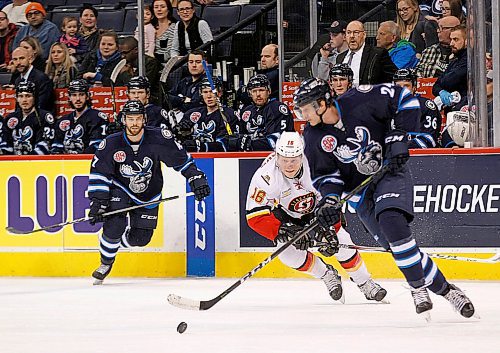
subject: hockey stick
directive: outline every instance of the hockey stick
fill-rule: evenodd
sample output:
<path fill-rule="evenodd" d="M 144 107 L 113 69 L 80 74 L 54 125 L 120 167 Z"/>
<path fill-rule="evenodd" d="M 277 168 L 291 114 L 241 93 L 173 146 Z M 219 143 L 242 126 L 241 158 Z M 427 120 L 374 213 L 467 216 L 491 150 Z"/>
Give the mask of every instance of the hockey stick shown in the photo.
<path fill-rule="evenodd" d="M 217 104 L 218 107 L 221 115 L 224 121 L 226 129 L 229 135 L 233 135 L 233 133 L 231 129 L 227 118 L 224 113 L 223 108 L 220 102 L 217 90 L 216 89 L 213 80 L 212 75 L 208 69 L 207 63 L 204 59 L 202 62 L 206 75 L 211 87 L 212 93 L 215 95 Z"/>
<path fill-rule="evenodd" d="M 163 96 L 167 104 L 169 112 L 170 111 L 172 110 L 172 105 L 168 96 L 168 92 L 165 92 L 164 85 L 167 82 L 169 74 L 177 63 L 185 58 L 185 56 L 175 56 L 170 58 L 163 68 L 161 72 L 160 79 L 159 78 L 160 83 L 160 87 L 162 91 Z"/>
<path fill-rule="evenodd" d="M 91 220 L 93 217 L 83 217 L 81 218 L 44 227 L 30 231 L 24 231 L 16 229 L 12 227 L 6 227 L 7 231 L 13 234 L 22 235 L 26 235 L 39 232 L 72 224 L 79 223 Z M 101 217 L 106 217 L 112 215 L 130 211 L 141 208 L 161 203 L 167 201 L 178 199 L 180 195 L 168 197 L 153 201 L 147 202 L 143 204 L 133 206 L 103 213 Z M 185 194 L 185 196 L 190 196 L 195 194 L 191 192 Z"/>
<path fill-rule="evenodd" d="M 483 258 L 475 258 L 450 255 L 435 253 L 427 253 L 428 256 L 432 258 L 460 261 L 482 263 L 494 264 L 500 262 L 500 253 L 497 253 L 490 257 L 485 259 Z M 391 251 L 386 249 L 382 247 L 376 247 L 362 246 L 350 244 L 337 244 L 340 248 L 360 250 L 364 251 L 373 252 L 391 253 Z M 330 245 L 328 243 L 320 242 L 316 242 L 315 245 L 316 246 Z"/>
<path fill-rule="evenodd" d="M 208 310 L 247 280 L 268 264 L 285 250 L 309 232 L 315 229 L 318 224 L 317 219 L 299 233 L 289 240 L 282 246 L 265 259 L 228 288 L 212 299 L 204 301 L 190 299 L 173 294 L 169 294 L 167 299 L 170 304 L 179 308 L 193 310 Z M 338 202 L 335 206 L 338 209 L 342 208 L 343 204 L 349 200 L 353 196 L 358 193 L 374 180 L 375 177 L 378 178 L 387 171 L 385 167 L 379 171 L 366 179 L 359 185 Z"/>
<path fill-rule="evenodd" d="M 117 77 L 122 69 L 127 63 L 126 59 L 122 59 L 115 67 L 112 72 L 110 78 L 111 83 L 112 105 L 113 111 L 112 118 L 110 122 L 114 122 L 116 121 L 117 113 L 117 108 L 115 94 L 115 85 Z"/>

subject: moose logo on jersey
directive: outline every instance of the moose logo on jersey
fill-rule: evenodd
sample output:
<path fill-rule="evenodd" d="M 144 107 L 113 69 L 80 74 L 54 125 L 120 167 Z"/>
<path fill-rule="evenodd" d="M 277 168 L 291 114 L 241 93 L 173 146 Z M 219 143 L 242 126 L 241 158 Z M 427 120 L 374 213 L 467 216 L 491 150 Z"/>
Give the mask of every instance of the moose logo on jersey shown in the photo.
<path fill-rule="evenodd" d="M 16 155 L 27 154 L 33 152 L 33 148 L 29 140 L 33 137 L 33 131 L 31 127 L 27 126 L 22 129 L 14 130 L 13 134 L 13 138 L 14 152 Z"/>
<path fill-rule="evenodd" d="M 194 136 L 199 140 L 202 142 L 212 142 L 214 141 L 213 134 L 214 134 L 216 129 L 216 125 L 215 121 L 211 120 L 207 123 L 203 122 L 202 121 L 201 126 L 198 124 L 196 124 L 195 129 Z"/>
<path fill-rule="evenodd" d="M 134 161 L 135 165 L 139 168 L 135 171 L 134 167 L 127 164 L 120 165 L 120 172 L 122 176 L 130 179 L 129 184 L 130 190 L 134 193 L 141 193 L 145 191 L 148 187 L 150 181 L 152 177 L 152 173 L 153 161 L 148 157 L 144 157 L 142 165 L 139 161 Z"/>
<path fill-rule="evenodd" d="M 316 203 L 316 197 L 314 193 L 312 192 L 307 193 L 307 194 L 296 197 L 289 202 L 288 208 L 290 211 L 303 214 L 306 214 L 311 213 Z"/>
<path fill-rule="evenodd" d="M 262 128 L 264 124 L 264 119 L 262 115 L 258 114 L 256 117 L 252 117 L 246 124 L 247 131 L 251 134 L 255 134 L 258 130 Z"/>
<path fill-rule="evenodd" d="M 82 139 L 84 132 L 83 127 L 79 124 L 72 129 L 66 132 L 64 139 L 64 144 L 66 152 L 75 153 L 81 153 L 84 148 L 84 143 Z"/>
<path fill-rule="evenodd" d="M 363 174 L 368 175 L 375 173 L 381 168 L 382 162 L 382 147 L 378 142 L 371 140 L 370 132 L 365 126 L 357 126 L 354 130 L 357 138 L 347 138 L 347 141 L 354 145 L 356 147 L 352 149 L 346 144 L 339 146 L 336 151 L 333 152 L 336 157 L 343 163 L 354 163 L 358 171 Z"/>

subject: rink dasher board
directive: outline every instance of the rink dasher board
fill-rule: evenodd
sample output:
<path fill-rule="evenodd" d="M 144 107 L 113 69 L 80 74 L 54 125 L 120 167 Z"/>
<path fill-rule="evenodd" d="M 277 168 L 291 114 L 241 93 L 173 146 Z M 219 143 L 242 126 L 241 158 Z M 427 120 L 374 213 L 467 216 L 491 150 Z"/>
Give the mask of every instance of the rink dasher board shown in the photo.
<path fill-rule="evenodd" d="M 161 207 L 158 227 L 150 245 L 143 249 L 121 252 L 113 273 L 117 276 L 168 277 L 199 276 L 238 277 L 275 249 L 268 241 L 252 232 L 246 224 L 244 208 L 248 184 L 253 173 L 267 153 L 196 154 L 195 158 L 204 157 L 198 162 L 214 169 L 207 174 L 214 191 L 212 198 L 212 213 L 206 213 L 207 205 L 181 199 L 164 203 Z M 34 227 L 60 222 L 65 213 L 68 220 L 84 215 L 88 206 L 85 190 L 91 156 L 1 157 L 0 161 L 7 159 L 10 163 L 0 163 L 0 187 L 6 197 L 2 200 L 5 212 L 0 212 L 0 258 L 7 266 L 0 271 L 0 275 L 54 275 L 73 276 L 86 275 L 98 260 L 98 235 L 100 228 L 84 224 L 49 233 L 43 232 L 29 236 L 15 236 L 4 232 L 8 220 L 22 222 L 31 221 Z M 413 227 L 416 237 L 423 246 L 437 252 L 486 257 L 480 254 L 494 253 L 500 246 L 500 228 L 498 216 L 500 185 L 496 184 L 495 176 L 500 170 L 499 149 L 475 149 L 471 150 L 443 150 L 414 151 L 409 163 L 416 184 L 416 219 Z M 448 275 L 466 279 L 500 279 L 500 271 L 492 269 L 499 265 L 461 263 L 454 261 L 440 261 L 448 270 Z M 387 254 L 364 253 L 363 257 L 376 277 L 400 278 Z M 171 170 L 166 170 L 163 196 L 169 196 L 188 192 L 184 178 Z M 355 242 L 361 245 L 377 245 L 361 228 L 352 210 L 348 209 L 349 229 Z M 303 277 L 275 262 L 262 272 L 261 277 Z M 212 231 L 207 231 L 210 221 Z"/>

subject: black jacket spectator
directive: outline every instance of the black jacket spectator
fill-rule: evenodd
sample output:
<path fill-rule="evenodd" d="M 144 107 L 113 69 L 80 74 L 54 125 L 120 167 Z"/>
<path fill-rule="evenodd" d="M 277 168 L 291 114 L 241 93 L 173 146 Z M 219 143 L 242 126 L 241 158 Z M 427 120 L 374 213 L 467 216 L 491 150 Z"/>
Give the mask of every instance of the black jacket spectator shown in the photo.
<path fill-rule="evenodd" d="M 83 61 L 80 68 L 79 76 L 82 77 L 83 74 L 87 72 L 98 72 L 100 75 L 95 79 L 93 83 L 98 81 L 102 82 L 102 85 L 107 87 L 111 86 L 111 74 L 115 67 L 122 59 L 120 53 L 118 52 L 110 59 L 103 62 L 103 65 L 98 67 L 98 63 L 99 61 L 97 51 L 92 55 L 87 55 Z"/>
<path fill-rule="evenodd" d="M 442 75 L 438 78 L 433 87 L 432 91 L 433 95 L 438 96 L 440 91 L 443 90 L 450 92 L 458 91 L 461 96 L 461 102 L 454 106 L 458 108 L 464 105 L 467 101 L 467 49 L 463 49 L 456 53 L 455 58 L 451 60 L 448 66 Z"/>
<path fill-rule="evenodd" d="M 180 110 L 186 112 L 191 109 L 195 108 L 200 107 L 202 101 L 199 90 L 199 86 L 201 82 L 206 76 L 203 74 L 194 81 L 191 76 L 186 77 L 179 81 L 177 85 L 172 89 L 168 95 L 169 103 L 170 101 L 171 108 Z M 186 103 L 186 97 L 189 97 L 190 101 Z"/>
<path fill-rule="evenodd" d="M 54 107 L 55 99 L 53 84 L 52 80 L 43 72 L 33 67 L 27 78 L 27 81 L 30 81 L 36 84 L 38 95 L 38 104 L 39 108 L 47 111 L 52 112 Z M 23 80 L 21 76 L 17 76 L 14 83 L 16 87 L 20 81 Z"/>

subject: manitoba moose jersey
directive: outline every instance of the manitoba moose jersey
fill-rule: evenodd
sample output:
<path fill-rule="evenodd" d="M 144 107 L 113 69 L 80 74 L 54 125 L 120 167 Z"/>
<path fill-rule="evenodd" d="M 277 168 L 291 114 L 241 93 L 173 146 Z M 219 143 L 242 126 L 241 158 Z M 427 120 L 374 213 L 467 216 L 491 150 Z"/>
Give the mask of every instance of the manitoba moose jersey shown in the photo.
<path fill-rule="evenodd" d="M 35 110 L 27 116 L 23 118 L 23 114 L 19 109 L 3 118 L 1 125 L 0 149 L 3 154 L 26 155 L 30 154 L 42 155 L 49 154 L 50 146 L 54 138 L 54 118 L 52 114 L 43 110 Z"/>
<path fill-rule="evenodd" d="M 348 192 L 357 186 L 370 175 L 375 173 L 382 167 L 385 150 L 385 138 L 392 128 L 408 131 L 419 131 L 420 113 L 420 106 L 418 100 L 412 95 L 408 89 L 390 84 L 380 85 L 362 85 L 347 92 L 338 98 L 337 107 L 340 119 L 336 125 L 319 124 L 315 126 L 307 124 L 304 130 L 305 147 L 305 154 L 309 162 L 314 186 L 322 195 L 333 194 L 340 195 L 344 191 Z"/>
<path fill-rule="evenodd" d="M 420 103 L 421 112 L 420 123 L 420 132 L 408 132 L 410 143 L 409 148 L 433 148 L 438 147 L 438 139 L 441 130 L 442 118 L 440 113 L 435 103 L 431 100 L 421 96 L 417 96 Z"/>
<path fill-rule="evenodd" d="M 166 110 L 159 106 L 150 103 L 145 106 L 146 116 L 146 125 L 148 126 L 162 128 L 168 128 L 171 132 L 176 123 L 174 120 L 174 116 L 171 116 Z M 123 116 L 122 111 L 118 115 L 117 119 L 120 123 Z"/>
<path fill-rule="evenodd" d="M 251 181 L 247 197 L 246 208 L 246 215 L 248 224 L 255 230 L 267 238 L 273 240 L 277 235 L 283 217 L 277 216 L 276 211 L 281 204 L 280 211 L 286 213 L 287 218 L 299 220 L 312 213 L 320 196 L 313 186 L 310 175 L 307 159 L 303 157 L 303 167 L 299 174 L 296 178 L 291 179 L 284 176 L 276 164 L 276 154 L 272 153 L 264 162 L 254 175 Z"/>
<path fill-rule="evenodd" d="M 112 134 L 101 142 L 92 161 L 88 188 L 89 198 L 109 199 L 110 188 L 118 188 L 124 191 L 135 203 L 139 204 L 160 199 L 163 185 L 163 178 L 161 170 L 161 162 L 181 173 L 187 178 L 203 173 L 196 168 L 193 160 L 175 139 L 169 130 L 150 127 L 145 127 L 144 135 L 139 144 L 132 147 L 124 132 Z"/>
<path fill-rule="evenodd" d="M 52 146 L 52 153 L 82 154 L 80 153 L 93 154 L 100 143 L 106 136 L 107 118 L 106 114 L 95 109 L 88 108 L 77 118 L 75 112 L 70 113 L 57 120 L 55 127 L 55 140 Z"/>
<path fill-rule="evenodd" d="M 261 150 L 274 150 L 276 141 L 283 131 L 294 131 L 293 118 L 289 109 L 285 104 L 273 99 L 271 99 L 267 104 L 262 107 L 258 107 L 254 105 L 247 106 L 241 110 L 240 118 L 241 120 L 240 134 L 252 134 L 252 150 L 256 151 Z"/>

